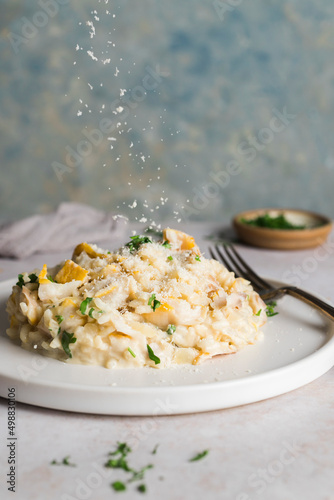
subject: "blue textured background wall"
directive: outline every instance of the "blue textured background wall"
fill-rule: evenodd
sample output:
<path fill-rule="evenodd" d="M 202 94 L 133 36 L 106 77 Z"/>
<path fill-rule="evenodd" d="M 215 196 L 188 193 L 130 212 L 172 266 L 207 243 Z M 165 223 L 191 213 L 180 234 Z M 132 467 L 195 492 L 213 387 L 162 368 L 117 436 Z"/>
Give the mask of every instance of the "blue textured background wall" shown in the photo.
<path fill-rule="evenodd" d="M 333 217 L 334 149 L 332 135 L 334 128 L 334 51 L 334 3 L 330 0 L 255 0 L 251 1 L 155 0 L 102 0 L 46 0 L 34 1 L 2 0 L 0 21 L 1 39 L 1 98 L 0 135 L 1 159 L 0 210 L 3 217 L 14 218 L 38 212 L 51 211 L 61 200 L 77 200 L 143 220 L 160 220 L 166 217 L 219 220 L 222 213 L 231 215 L 240 210 L 261 206 L 290 206 L 317 210 Z"/>

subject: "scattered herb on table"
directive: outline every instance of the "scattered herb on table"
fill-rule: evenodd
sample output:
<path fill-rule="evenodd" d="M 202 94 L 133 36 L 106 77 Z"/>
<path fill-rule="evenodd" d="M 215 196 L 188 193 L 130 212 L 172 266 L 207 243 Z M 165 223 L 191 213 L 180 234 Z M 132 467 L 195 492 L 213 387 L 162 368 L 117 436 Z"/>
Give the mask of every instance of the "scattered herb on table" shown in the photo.
<path fill-rule="evenodd" d="M 161 306 L 161 302 L 160 301 L 156 299 L 156 295 L 154 294 L 152 294 L 149 299 L 148 302 L 148 306 L 149 304 L 155 313 L 155 310 Z"/>
<path fill-rule="evenodd" d="M 114 481 L 116 482 L 111 483 L 112 488 L 116 491 L 118 492 L 120 491 L 124 491 L 126 490 L 126 486 L 123 482 L 119 481 Z"/>
<path fill-rule="evenodd" d="M 138 471 L 134 471 L 134 470 L 131 471 L 133 474 L 132 478 L 129 479 L 129 483 L 130 482 L 141 480 L 144 478 L 144 473 L 145 475 L 146 470 L 152 469 L 154 466 L 151 464 L 149 464 Z"/>
<path fill-rule="evenodd" d="M 152 243 L 152 241 L 149 237 L 145 236 L 142 236 L 136 235 L 129 238 L 132 240 L 125 245 L 125 246 L 129 248 L 130 252 L 132 253 L 137 250 L 138 250 L 141 245 L 147 243 Z"/>
<path fill-rule="evenodd" d="M 130 447 L 125 443 L 119 443 L 115 451 L 109 453 L 110 456 L 115 457 L 110 459 L 106 462 L 105 467 L 116 468 L 120 468 L 132 475 L 126 482 L 129 483 L 136 481 L 143 480 L 145 472 L 153 467 L 152 463 L 146 466 L 137 471 L 129 466 L 127 459 L 128 455 L 132 451 Z M 125 484 L 120 482 L 121 481 L 117 481 L 111 484 L 115 491 L 124 491 L 126 487 Z M 145 492 L 147 487 L 143 484 L 136 489 L 141 492 Z M 118 490 L 118 486 L 113 485 L 121 483 L 124 487 L 120 486 Z"/>
<path fill-rule="evenodd" d="M 70 359 L 71 357 L 72 359 L 72 354 L 70 348 L 70 344 L 72 344 L 76 342 L 77 338 L 74 337 L 74 333 L 70 333 L 65 330 L 64 330 L 61 337 L 61 342 L 63 349 Z"/>
<path fill-rule="evenodd" d="M 151 360 L 155 362 L 155 364 L 159 364 L 160 362 L 160 358 L 155 355 L 151 347 L 147 344 L 147 348 L 149 357 Z"/>
<path fill-rule="evenodd" d="M 189 462 L 192 462 L 197 461 L 204 458 L 204 457 L 208 455 L 209 451 L 210 450 L 204 450 L 204 451 L 199 453 L 189 460 Z"/>
<path fill-rule="evenodd" d="M 89 304 L 93 299 L 93 298 L 88 297 L 83 301 L 81 302 L 80 306 L 80 310 L 81 314 L 85 315 L 86 314 L 86 310 Z"/>
<path fill-rule="evenodd" d="M 157 453 L 157 450 L 159 446 L 159 444 L 157 444 L 154 448 L 151 453 L 154 455 Z"/>
<path fill-rule="evenodd" d="M 69 460 L 70 456 L 66 456 L 61 462 L 56 462 L 58 461 L 54 460 L 51 462 L 51 465 L 63 465 L 67 466 L 76 467 L 76 464 L 70 462 Z"/>
<path fill-rule="evenodd" d="M 241 218 L 240 221 L 245 224 L 258 227 L 262 227 L 274 229 L 285 229 L 300 230 L 305 229 L 306 225 L 297 225 L 293 224 L 287 220 L 283 213 L 276 216 L 271 216 L 267 213 L 263 214 L 265 215 L 261 215 L 253 219 L 249 219 Z"/>
<path fill-rule="evenodd" d="M 269 301 L 271 302 L 267 302 L 266 313 L 268 317 L 270 317 L 274 316 L 278 314 L 278 312 L 275 312 L 274 308 L 275 308 L 277 304 L 276 301 Z"/>

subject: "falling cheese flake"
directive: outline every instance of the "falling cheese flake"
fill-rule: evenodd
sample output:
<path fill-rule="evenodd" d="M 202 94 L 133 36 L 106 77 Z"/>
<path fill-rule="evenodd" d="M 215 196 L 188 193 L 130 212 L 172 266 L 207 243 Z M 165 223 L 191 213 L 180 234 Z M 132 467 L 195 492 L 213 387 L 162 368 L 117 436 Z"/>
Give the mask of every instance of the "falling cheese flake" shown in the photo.
<path fill-rule="evenodd" d="M 93 38 L 95 35 L 96 34 L 95 27 L 92 21 L 87 21 L 86 24 L 88 26 L 91 28 L 90 34 L 90 38 Z"/>
<path fill-rule="evenodd" d="M 98 58 L 95 56 L 93 51 L 89 50 L 88 49 L 87 54 L 93 59 L 91 60 L 98 61 Z"/>
<path fill-rule="evenodd" d="M 116 69 L 114 75 L 115 76 L 117 77 L 119 73 L 119 70 L 116 66 Z"/>

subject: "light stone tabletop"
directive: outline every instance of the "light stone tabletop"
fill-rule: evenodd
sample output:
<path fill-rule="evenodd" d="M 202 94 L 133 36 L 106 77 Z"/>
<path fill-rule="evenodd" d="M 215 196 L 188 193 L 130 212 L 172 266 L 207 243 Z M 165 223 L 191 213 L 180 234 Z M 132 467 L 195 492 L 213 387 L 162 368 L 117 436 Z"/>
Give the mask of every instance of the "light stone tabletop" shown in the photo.
<path fill-rule="evenodd" d="M 334 368 L 310 384 L 279 397 L 239 407 L 212 412 L 175 416 L 143 417 L 120 417 L 70 413 L 16 403 L 16 422 L 17 440 L 15 444 L 16 460 L 15 493 L 8 490 L 7 477 L 9 470 L 8 460 L 10 453 L 7 437 L 8 401 L 0 398 L 0 469 L 1 473 L 0 498 L 22 500 L 106 500 L 110 498 L 130 499 L 193 500 L 211 499 L 238 500 L 334 500 Z M 334 303 L 333 277 L 334 273 L 334 238 L 332 233 L 326 245 L 320 248 L 295 252 L 285 252 L 257 249 L 237 244 L 245 259 L 264 276 L 280 280 L 288 280 Z M 136 469 L 153 463 L 153 468 L 146 471 L 144 481 L 130 483 L 125 492 L 115 492 L 110 486 L 112 482 L 126 479 L 126 472 L 103 467 L 109 452 L 115 449 L 117 442 L 132 442 L 133 449 L 129 456 L 129 464 Z M 69 251 L 63 254 L 37 255 L 23 261 L 0 259 L 0 280 L 14 277 L 20 272 L 40 266 L 42 261 L 52 266 L 68 256 Z M 194 235 L 205 252 L 209 243 L 204 237 L 223 228 L 208 224 L 187 224 L 179 228 Z M 49 464 L 53 460 L 62 461 L 67 455 L 75 467 Z M 210 451 L 203 459 L 192 462 L 188 460 L 204 450 Z M 138 492 L 137 485 L 145 482 L 147 489 L 145 493 Z M 108 248 L 117 248 L 118 242 L 109 243 Z"/>

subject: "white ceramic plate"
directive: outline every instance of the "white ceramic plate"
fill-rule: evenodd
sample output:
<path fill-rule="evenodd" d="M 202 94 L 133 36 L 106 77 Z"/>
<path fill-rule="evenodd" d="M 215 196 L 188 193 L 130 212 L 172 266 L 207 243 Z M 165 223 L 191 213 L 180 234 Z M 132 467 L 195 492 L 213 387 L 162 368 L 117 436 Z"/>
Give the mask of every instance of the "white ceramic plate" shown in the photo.
<path fill-rule="evenodd" d="M 8 388 L 15 387 L 17 401 L 43 407 L 76 412 L 117 415 L 166 415 L 208 411 L 232 407 L 262 400 L 288 392 L 311 382 L 329 370 L 334 364 L 334 324 L 305 304 L 290 297 L 281 299 L 277 308 L 279 314 L 270 319 L 264 329 L 263 339 L 235 354 L 217 357 L 201 365 L 161 370 L 149 368 L 108 370 L 103 368 L 69 364 L 28 352 L 10 341 L 4 333 L 8 322 L 5 311 L 5 303 L 11 291 L 12 281 L 0 282 L 0 396 L 7 397 Z"/>

